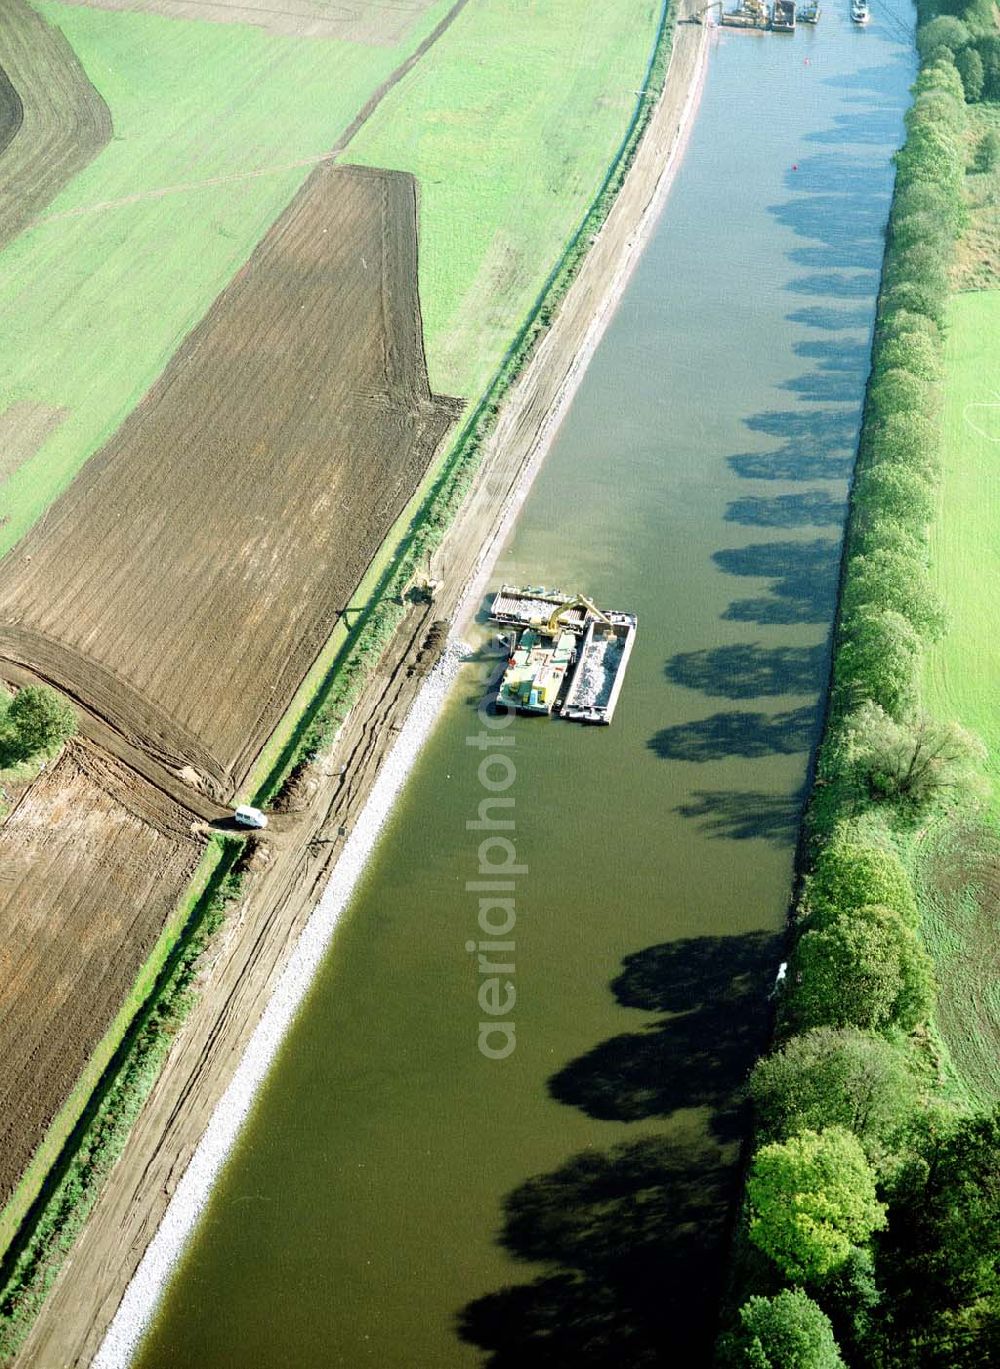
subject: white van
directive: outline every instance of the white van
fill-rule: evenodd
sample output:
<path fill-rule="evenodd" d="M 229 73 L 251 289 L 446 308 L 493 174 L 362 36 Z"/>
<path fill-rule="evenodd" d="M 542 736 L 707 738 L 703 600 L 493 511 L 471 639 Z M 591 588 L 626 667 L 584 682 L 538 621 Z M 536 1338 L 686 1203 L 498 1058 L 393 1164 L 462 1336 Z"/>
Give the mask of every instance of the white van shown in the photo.
<path fill-rule="evenodd" d="M 249 828 L 260 829 L 266 828 L 268 824 L 268 817 L 259 809 L 249 805 L 241 805 L 235 809 L 234 815 L 235 821 L 238 825 Z"/>

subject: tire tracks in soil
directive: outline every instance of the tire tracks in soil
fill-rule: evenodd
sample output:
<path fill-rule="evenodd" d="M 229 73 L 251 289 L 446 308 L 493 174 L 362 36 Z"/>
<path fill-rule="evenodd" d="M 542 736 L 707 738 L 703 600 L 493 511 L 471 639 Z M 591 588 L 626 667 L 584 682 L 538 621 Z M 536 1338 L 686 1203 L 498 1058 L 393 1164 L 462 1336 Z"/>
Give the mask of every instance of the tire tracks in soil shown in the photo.
<path fill-rule="evenodd" d="M 367 798 L 372 776 L 406 715 L 421 681 L 405 669 L 429 616 L 463 622 L 476 602 L 476 589 L 491 566 L 531 474 L 537 468 L 656 217 L 689 126 L 705 66 L 709 34 L 700 26 L 678 23 L 665 89 L 620 193 L 543 340 L 507 398 L 472 487 L 432 566 L 432 575 L 446 579 L 433 605 L 411 606 L 345 724 L 308 809 L 300 817 L 298 842 L 276 843 L 271 865 L 252 877 L 246 896 L 225 929 L 202 991 L 137 1122 L 111 1182 L 104 1189 L 16 1362 L 18 1369 L 86 1366 L 96 1353 L 119 1302 L 255 1026 L 291 948 L 340 854 L 340 827 L 348 827 Z M 344 776 L 334 772 L 346 760 Z"/>
<path fill-rule="evenodd" d="M 316 156 L 271 165 L 261 168 L 161 187 L 36 218 L 26 225 L 30 227 L 122 207 L 148 200 L 241 182 L 311 167 L 337 159 L 372 115 L 385 97 L 412 69 L 447 30 L 470 0 L 457 1 L 412 53 L 379 84 L 348 126 L 327 151 Z"/>

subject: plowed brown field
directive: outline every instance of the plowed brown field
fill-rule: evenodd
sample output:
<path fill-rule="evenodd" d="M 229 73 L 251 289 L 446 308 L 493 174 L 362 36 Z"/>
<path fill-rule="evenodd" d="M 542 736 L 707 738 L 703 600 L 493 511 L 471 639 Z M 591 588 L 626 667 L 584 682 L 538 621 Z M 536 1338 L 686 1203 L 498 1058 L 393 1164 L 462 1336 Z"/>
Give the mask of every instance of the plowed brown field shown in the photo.
<path fill-rule="evenodd" d="M 2 0 L 0 7 L 0 69 L 3 73 L 0 113 L 0 247 L 17 234 L 110 139 L 112 130 L 109 110 L 88 79 L 65 37 L 31 8 L 26 0 Z"/>
<path fill-rule="evenodd" d="M 23 107 L 19 97 L 2 68 L 0 68 L 0 152 L 1 154 L 20 128 L 23 118 Z"/>
<path fill-rule="evenodd" d="M 233 793 L 326 640 L 349 597 L 419 480 L 456 411 L 456 402 L 430 395 L 417 299 L 416 183 L 403 173 L 319 166 L 132 415 L 30 534 L 0 564 L 0 658 L 29 666 L 171 766 L 193 765 L 218 795 Z"/>
<path fill-rule="evenodd" d="M 203 846 L 190 832 L 191 816 L 159 791 L 85 743 L 77 742 L 35 783 L 0 829 L 0 1209 L 5 1204 L 27 1163 L 122 1004 L 195 867 Z"/>

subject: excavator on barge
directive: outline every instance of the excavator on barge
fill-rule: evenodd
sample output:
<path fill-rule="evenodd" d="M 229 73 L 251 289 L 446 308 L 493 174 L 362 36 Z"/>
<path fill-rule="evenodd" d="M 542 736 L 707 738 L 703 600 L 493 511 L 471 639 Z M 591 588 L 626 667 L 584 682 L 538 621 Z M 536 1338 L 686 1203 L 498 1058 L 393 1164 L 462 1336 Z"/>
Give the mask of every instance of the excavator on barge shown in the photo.
<path fill-rule="evenodd" d="M 520 588 L 504 584 L 493 600 L 489 617 L 496 623 L 521 629 L 510 636 L 510 654 L 497 699 L 498 705 L 526 713 L 558 713 L 562 717 L 583 723 L 609 725 L 614 715 L 635 637 L 637 622 L 635 614 L 601 609 L 588 596 L 534 587 Z"/>
<path fill-rule="evenodd" d="M 790 33 L 795 31 L 797 17 L 810 24 L 816 24 L 820 16 L 819 0 L 807 0 L 801 7 L 797 7 L 796 0 L 772 0 L 769 6 L 766 0 L 741 0 L 733 9 L 725 10 L 723 0 L 714 0 L 690 16 L 692 22 L 699 24 L 706 23 L 712 11 L 718 11 L 718 23 L 723 26 L 781 33 Z"/>

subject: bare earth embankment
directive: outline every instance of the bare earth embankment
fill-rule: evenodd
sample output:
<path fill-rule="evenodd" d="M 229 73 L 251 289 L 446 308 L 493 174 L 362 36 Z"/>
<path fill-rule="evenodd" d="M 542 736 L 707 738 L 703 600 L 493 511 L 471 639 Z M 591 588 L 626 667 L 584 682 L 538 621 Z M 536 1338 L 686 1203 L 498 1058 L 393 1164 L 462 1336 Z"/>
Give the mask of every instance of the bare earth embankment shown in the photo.
<path fill-rule="evenodd" d="M 234 792 L 330 634 L 350 595 L 417 485 L 458 406 L 429 392 L 417 291 L 416 191 L 412 176 L 323 165 L 317 169 L 133 414 L 23 541 L 0 564 L 0 658 L 33 671 L 172 768 L 195 767 L 217 796 Z"/>
<path fill-rule="evenodd" d="M 93 88 L 64 36 L 40 17 L 25 0 L 4 0 L 0 25 L 0 248 L 14 237 L 111 138 L 111 116 L 103 100 Z"/>
<path fill-rule="evenodd" d="M 269 998 L 273 986 L 343 850 L 345 829 L 350 830 L 363 810 L 379 766 L 420 689 L 420 677 L 408 668 L 425 641 L 432 618 L 461 616 L 476 599 L 475 577 L 485 573 L 533 469 L 537 467 L 616 303 L 663 200 L 695 108 L 709 42 L 708 30 L 684 23 L 677 28 L 666 87 L 623 188 L 541 346 L 507 400 L 499 424 L 489 440 L 477 480 L 432 569 L 446 579 L 434 606 L 414 605 L 351 714 L 292 843 L 276 843 L 269 868 L 253 876 L 244 901 L 220 947 L 203 991 L 137 1124 L 110 1185 L 101 1197 L 17 1362 L 22 1366 L 89 1364 L 152 1237 Z"/>

